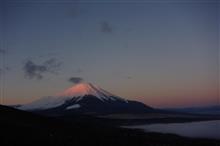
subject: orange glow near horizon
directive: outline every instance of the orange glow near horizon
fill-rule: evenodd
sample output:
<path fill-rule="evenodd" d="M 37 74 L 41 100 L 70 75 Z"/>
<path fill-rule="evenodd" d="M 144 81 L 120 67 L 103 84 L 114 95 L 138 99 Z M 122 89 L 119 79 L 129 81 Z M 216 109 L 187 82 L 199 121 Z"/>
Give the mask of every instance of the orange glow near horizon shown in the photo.
<path fill-rule="evenodd" d="M 218 90 L 214 89 L 210 90 L 204 90 L 200 92 L 189 92 L 181 95 L 180 92 L 174 91 L 170 92 L 170 93 L 166 91 L 154 92 L 141 92 L 135 91 L 137 92 L 132 92 L 131 90 L 127 90 L 127 92 L 122 92 L 114 91 L 116 92 L 110 91 L 113 93 L 124 98 L 131 100 L 135 100 L 140 101 L 150 106 L 155 107 L 184 107 L 191 106 L 210 105 L 219 104 L 219 101 Z M 42 96 L 38 96 L 40 97 L 34 96 L 36 97 L 28 98 L 21 98 L 23 97 L 17 98 L 5 98 L 2 100 L 4 104 L 9 105 L 20 104 L 24 104 L 35 100 Z M 79 94 L 86 89 L 85 88 L 84 86 L 78 86 L 73 89 L 73 87 L 69 88 L 63 92 L 61 92 L 56 96 L 66 96 L 74 94 Z"/>
<path fill-rule="evenodd" d="M 219 104 L 219 94 L 218 85 L 213 83 L 214 84 L 206 84 L 208 85 L 200 84 L 196 84 L 188 86 L 182 86 L 182 87 L 171 85 L 165 86 L 153 85 L 149 86 L 140 84 L 136 87 L 134 82 L 131 84 L 126 84 L 126 86 L 118 85 L 120 87 L 113 86 L 109 87 L 104 85 L 104 89 L 115 95 L 131 100 L 135 100 L 140 101 L 150 106 L 155 107 L 180 107 L 195 106 L 204 105 Z M 5 94 L 12 98 L 7 97 L 7 96 L 3 98 L 2 103 L 7 105 L 14 104 L 22 104 L 30 102 L 42 97 L 47 96 L 54 95 L 61 87 L 54 88 L 53 86 L 51 90 L 48 85 L 47 90 L 40 89 L 33 92 L 26 90 L 30 92 L 23 92 L 19 97 L 14 96 L 10 93 Z M 81 84 L 77 84 L 79 85 L 68 88 L 62 92 L 58 92 L 55 96 L 68 96 L 80 94 L 83 92 L 87 92 L 89 89 Z M 20 92 L 16 90 L 14 94 L 19 95 Z M 31 95 L 35 95 L 34 97 Z M 85 94 L 87 93 L 82 93 Z"/>

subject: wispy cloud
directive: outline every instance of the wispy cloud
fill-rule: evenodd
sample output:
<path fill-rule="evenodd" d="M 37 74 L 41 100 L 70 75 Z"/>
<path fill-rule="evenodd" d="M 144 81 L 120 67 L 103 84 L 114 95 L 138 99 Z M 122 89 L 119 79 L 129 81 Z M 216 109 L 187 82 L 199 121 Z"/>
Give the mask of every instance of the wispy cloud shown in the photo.
<path fill-rule="evenodd" d="M 23 68 L 26 78 L 27 76 L 30 79 L 39 79 L 39 80 L 43 78 L 46 73 L 57 74 L 57 72 L 59 69 L 62 63 L 56 59 L 54 58 L 50 58 L 52 59 L 49 59 L 45 61 L 41 64 L 37 64 L 31 60 L 27 60 L 24 65 Z"/>
<path fill-rule="evenodd" d="M 130 76 L 125 77 L 128 79 L 132 79 L 134 77 Z"/>
<path fill-rule="evenodd" d="M 109 22 L 105 21 L 101 22 L 101 32 L 106 33 L 111 33 L 113 31 L 113 27 L 111 26 Z"/>
<path fill-rule="evenodd" d="M 84 81 L 84 79 L 80 77 L 71 77 L 67 80 L 70 82 L 76 84 L 80 83 Z"/>

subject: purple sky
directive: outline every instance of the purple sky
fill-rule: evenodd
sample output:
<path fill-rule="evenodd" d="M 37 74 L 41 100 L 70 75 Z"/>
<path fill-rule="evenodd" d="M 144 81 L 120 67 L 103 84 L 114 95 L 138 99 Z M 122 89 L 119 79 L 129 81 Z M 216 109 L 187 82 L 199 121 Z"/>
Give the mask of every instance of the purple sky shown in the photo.
<path fill-rule="evenodd" d="M 179 0 L 133 1 L 119 2 L 107 0 L 105 1 L 75 1 L 47 0 L 43 1 L 31 0 L 24 0 L 20 1 L 16 0 L 7 0 L 1 4 L 0 38 L 1 42 L 0 51 L 0 78 L 1 104 L 10 104 L 25 103 L 44 96 L 53 95 L 73 85 L 67 80 L 72 77 L 80 78 L 100 86 L 105 89 L 117 95 L 130 99 L 138 100 L 155 107 L 194 106 L 216 104 L 219 102 L 219 87 L 218 83 L 219 69 L 218 59 L 219 51 L 219 3 L 214 0 L 188 0 L 183 2 Z"/>

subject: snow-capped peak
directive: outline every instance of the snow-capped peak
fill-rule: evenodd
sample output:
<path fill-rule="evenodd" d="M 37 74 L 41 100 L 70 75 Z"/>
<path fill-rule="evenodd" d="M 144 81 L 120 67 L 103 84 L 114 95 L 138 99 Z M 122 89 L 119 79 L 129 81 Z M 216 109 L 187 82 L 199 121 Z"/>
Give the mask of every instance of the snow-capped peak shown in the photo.
<path fill-rule="evenodd" d="M 95 86 L 89 83 L 80 83 L 78 84 L 77 84 L 69 88 L 62 92 L 63 93 L 58 94 L 58 96 L 65 97 L 79 97 L 87 95 L 91 95 L 99 97 L 100 95 L 99 96 L 99 91 L 94 87 Z M 105 95 L 108 96 L 110 95 Z"/>
<path fill-rule="evenodd" d="M 86 95 L 90 95 L 95 97 L 100 100 L 104 102 L 110 101 L 115 101 L 119 100 L 121 101 L 128 102 L 128 101 L 124 99 L 114 95 L 102 89 L 97 86 L 90 84 L 92 83 L 87 83 L 83 82 L 75 85 L 67 89 L 60 93 L 55 96 L 44 97 L 32 102 L 28 104 L 23 105 L 18 109 L 28 110 L 43 109 L 47 109 L 57 107 L 62 105 L 66 103 L 65 102 L 73 98 L 77 99 L 76 100 L 76 103 L 82 100 Z"/>
<path fill-rule="evenodd" d="M 88 83 L 82 82 L 84 83 L 80 83 L 73 86 L 67 89 L 63 92 L 57 95 L 60 97 L 81 97 L 77 99 L 79 100 L 78 101 L 82 99 L 83 99 L 83 97 L 87 95 L 91 95 L 94 96 L 103 101 L 108 100 L 125 100 L 112 94 L 104 90 L 97 86 L 90 83 Z"/>

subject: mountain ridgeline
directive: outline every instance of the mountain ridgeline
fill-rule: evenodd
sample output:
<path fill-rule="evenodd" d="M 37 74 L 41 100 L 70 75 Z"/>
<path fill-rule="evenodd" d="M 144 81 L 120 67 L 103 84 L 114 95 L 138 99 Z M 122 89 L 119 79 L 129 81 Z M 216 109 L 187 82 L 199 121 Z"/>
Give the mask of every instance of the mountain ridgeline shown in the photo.
<path fill-rule="evenodd" d="M 57 116 L 62 115 L 67 115 L 75 113 L 84 114 L 94 115 L 113 114 L 127 113 L 131 114 L 140 113 L 145 113 L 153 110 L 154 109 L 140 102 L 128 100 L 112 94 L 101 88 L 90 83 L 79 83 L 58 94 L 55 96 L 44 97 L 31 103 L 18 107 L 19 109 L 43 113 L 49 115 Z"/>

